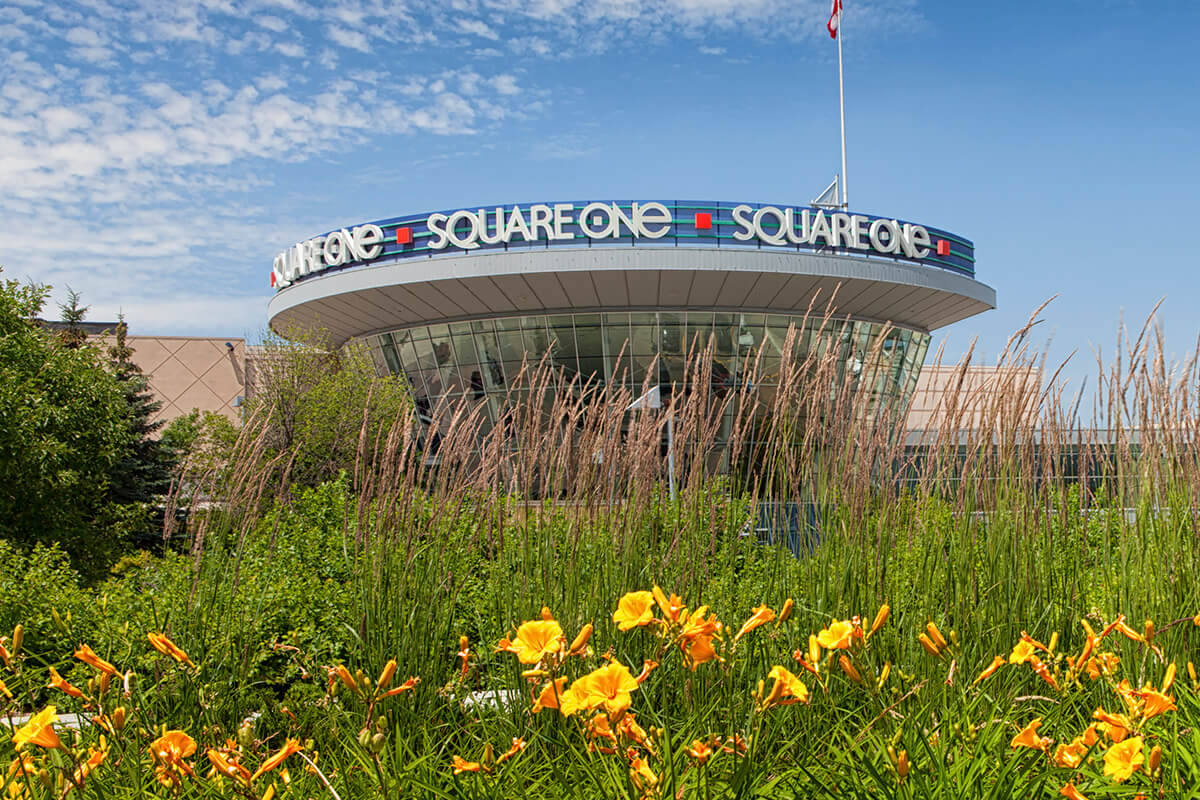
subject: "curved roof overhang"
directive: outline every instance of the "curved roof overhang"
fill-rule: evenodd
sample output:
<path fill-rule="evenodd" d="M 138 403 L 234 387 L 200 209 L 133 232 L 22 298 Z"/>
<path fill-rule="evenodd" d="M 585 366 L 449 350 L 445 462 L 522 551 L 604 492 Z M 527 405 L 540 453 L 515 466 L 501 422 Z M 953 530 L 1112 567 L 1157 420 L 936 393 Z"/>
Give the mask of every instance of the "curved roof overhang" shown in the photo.
<path fill-rule="evenodd" d="M 789 314 L 822 313 L 832 299 L 837 315 L 930 331 L 996 307 L 993 288 L 964 275 L 897 260 L 795 251 L 689 247 L 604 247 L 513 250 L 402 260 L 313 275 L 275 293 L 269 304 L 270 327 L 283 335 L 297 327 L 326 330 L 334 346 L 356 337 L 417 325 L 531 314 L 693 309 Z"/>

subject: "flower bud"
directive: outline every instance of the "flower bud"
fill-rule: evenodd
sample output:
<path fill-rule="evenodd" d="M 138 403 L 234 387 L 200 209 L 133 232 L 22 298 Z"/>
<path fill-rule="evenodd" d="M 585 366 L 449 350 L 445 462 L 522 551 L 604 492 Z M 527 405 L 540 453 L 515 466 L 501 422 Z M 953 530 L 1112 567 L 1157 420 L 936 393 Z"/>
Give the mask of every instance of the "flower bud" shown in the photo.
<path fill-rule="evenodd" d="M 1155 626 L 1152 620 L 1147 619 L 1144 623 L 1144 632 L 1143 636 L 1146 643 L 1150 644 L 1153 640 L 1155 633 Z"/>
<path fill-rule="evenodd" d="M 785 601 L 778 616 L 778 624 L 784 623 L 790 616 L 794 607 L 794 600 L 790 597 L 785 600 Z"/>
<path fill-rule="evenodd" d="M 386 742 L 386 736 L 382 733 L 377 733 L 370 737 L 370 743 L 369 748 L 371 752 L 377 754 L 381 752 Z"/>
<path fill-rule="evenodd" d="M 378 689 L 382 690 L 386 689 L 391 682 L 397 669 L 397 663 L 394 659 L 390 659 L 385 666 L 377 681 L 377 685 Z"/>
<path fill-rule="evenodd" d="M 1052 634 L 1049 640 L 1048 646 L 1047 648 L 1050 654 L 1053 654 L 1057 646 L 1059 639 L 1059 633 L 1056 631 L 1052 633 Z"/>
<path fill-rule="evenodd" d="M 114 731 L 121 732 L 126 725 L 127 715 L 126 709 L 122 706 L 113 710 L 111 714 L 111 720 Z"/>
<path fill-rule="evenodd" d="M 904 781 L 910 770 L 910 765 L 906 750 L 901 750 L 898 755 L 896 766 L 897 771 L 900 781 Z"/>
<path fill-rule="evenodd" d="M 931 621 L 926 624 L 926 631 L 931 642 L 936 645 L 937 650 L 940 652 L 948 647 L 947 642 L 934 622 Z"/>
<path fill-rule="evenodd" d="M 1187 670 L 1194 687 L 1197 683 L 1197 673 L 1193 662 L 1189 661 L 1187 664 Z"/>
<path fill-rule="evenodd" d="M 1166 693 L 1170 689 L 1174 682 L 1177 670 L 1175 662 L 1171 662 L 1166 671 L 1161 688 L 1161 692 Z"/>
<path fill-rule="evenodd" d="M 359 691 L 359 687 L 354 677 L 345 666 L 339 664 L 335 669 L 335 673 L 345 686 L 351 691 L 357 694 Z"/>
<path fill-rule="evenodd" d="M 568 655 L 578 655 L 583 653 L 595 627 L 591 623 L 587 623 L 581 630 L 568 649 Z"/>
<path fill-rule="evenodd" d="M 844 673 L 855 683 L 861 685 L 863 681 L 861 676 L 848 657 L 844 654 L 839 657 L 839 663 Z"/>
<path fill-rule="evenodd" d="M 1151 751 L 1147 764 L 1148 771 L 1153 775 L 1158 773 L 1162 760 L 1162 750 L 1160 746 L 1156 745 Z"/>
<path fill-rule="evenodd" d="M 881 671 L 877 684 L 877 689 L 882 689 L 890 674 L 891 666 L 890 662 L 885 662 L 885 664 Z"/>
<path fill-rule="evenodd" d="M 111 674 L 107 672 L 102 672 L 99 681 L 99 692 L 105 695 L 110 687 L 111 679 Z"/>
<path fill-rule="evenodd" d="M 24 631 L 23 625 L 18 623 L 13 630 L 12 641 L 12 655 L 14 656 L 18 655 L 23 645 Z"/>
<path fill-rule="evenodd" d="M 877 612 L 868 631 L 867 637 L 875 634 L 886 622 L 890 615 L 890 607 L 887 603 L 883 603 Z"/>
<path fill-rule="evenodd" d="M 52 620 L 56 628 L 64 635 L 69 635 L 70 632 L 56 608 L 52 608 L 51 611 Z"/>

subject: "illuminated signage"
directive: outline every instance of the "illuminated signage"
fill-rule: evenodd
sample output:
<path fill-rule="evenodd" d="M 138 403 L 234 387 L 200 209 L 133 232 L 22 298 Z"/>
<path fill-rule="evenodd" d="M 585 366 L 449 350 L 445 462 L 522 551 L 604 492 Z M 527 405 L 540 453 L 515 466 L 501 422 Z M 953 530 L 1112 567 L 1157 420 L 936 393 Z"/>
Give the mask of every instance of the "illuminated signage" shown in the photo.
<path fill-rule="evenodd" d="M 369 262 L 385 256 L 404 257 L 500 247 L 565 244 L 580 246 L 616 241 L 683 244 L 690 243 L 726 246 L 785 247 L 819 250 L 859 251 L 864 254 L 890 256 L 973 274 L 973 249 L 968 241 L 955 239 L 961 249 L 952 254 L 948 234 L 896 219 L 815 208 L 741 204 L 688 205 L 657 202 L 585 202 L 499 206 L 432 213 L 424 216 L 344 228 L 298 243 L 274 258 L 270 285 L 280 289 L 303 277 L 334 268 Z"/>

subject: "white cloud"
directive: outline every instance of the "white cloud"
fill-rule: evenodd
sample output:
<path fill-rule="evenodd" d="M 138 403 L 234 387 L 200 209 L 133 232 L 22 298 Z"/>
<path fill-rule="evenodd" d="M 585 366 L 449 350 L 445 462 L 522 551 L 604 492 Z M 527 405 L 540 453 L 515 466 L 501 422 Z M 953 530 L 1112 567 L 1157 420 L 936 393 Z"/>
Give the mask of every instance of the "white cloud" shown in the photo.
<path fill-rule="evenodd" d="M 718 56 L 726 53 L 726 48 L 713 46 L 699 46 L 699 52 L 703 54 Z"/>

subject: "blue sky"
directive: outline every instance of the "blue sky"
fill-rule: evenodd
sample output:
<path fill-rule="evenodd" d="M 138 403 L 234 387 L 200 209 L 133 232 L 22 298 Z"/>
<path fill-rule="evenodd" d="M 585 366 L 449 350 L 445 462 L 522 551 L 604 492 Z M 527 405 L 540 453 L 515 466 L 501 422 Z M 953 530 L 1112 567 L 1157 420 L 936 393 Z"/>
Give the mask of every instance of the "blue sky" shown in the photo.
<path fill-rule="evenodd" d="M 285 246 L 333 227 L 419 211 L 486 203 L 583 198 L 712 199 L 806 204 L 838 170 L 836 47 L 825 32 L 829 0 L 539 0 L 453 0 L 447 3 L 256 1 L 43 3 L 5 0 L 0 18 L 0 261 L 8 275 L 80 290 L 98 320 L 124 311 L 136 333 L 258 336 L 264 325 L 271 258 Z M 1200 57 L 1200 2 L 1060 2 L 1020 4 L 846 0 L 845 38 L 850 199 L 853 209 L 921 221 L 975 239 L 979 278 L 997 289 L 999 309 L 945 330 L 950 353 L 961 352 L 974 335 L 988 360 L 1039 303 L 1056 294 L 1037 337 L 1052 340 L 1051 361 L 1075 351 L 1084 372 L 1098 346 L 1110 354 L 1120 319 L 1138 327 L 1157 301 L 1170 353 L 1190 353 L 1200 328 L 1200 262 L 1194 204 L 1200 179 Z"/>

